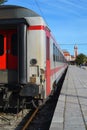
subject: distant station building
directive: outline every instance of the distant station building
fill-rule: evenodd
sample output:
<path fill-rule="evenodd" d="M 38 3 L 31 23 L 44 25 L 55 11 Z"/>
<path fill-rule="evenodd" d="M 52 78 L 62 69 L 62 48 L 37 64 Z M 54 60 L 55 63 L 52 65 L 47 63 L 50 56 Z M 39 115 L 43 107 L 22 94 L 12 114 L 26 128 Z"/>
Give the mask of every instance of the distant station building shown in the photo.
<path fill-rule="evenodd" d="M 71 56 L 69 52 L 67 50 L 63 50 L 64 55 L 67 61 L 70 61 L 71 60 Z"/>
<path fill-rule="evenodd" d="M 75 61 L 75 60 L 78 55 L 78 48 L 76 44 L 74 47 L 74 55 L 71 55 L 67 50 L 63 50 L 64 55 L 67 61 L 73 63 L 74 65 Z"/>

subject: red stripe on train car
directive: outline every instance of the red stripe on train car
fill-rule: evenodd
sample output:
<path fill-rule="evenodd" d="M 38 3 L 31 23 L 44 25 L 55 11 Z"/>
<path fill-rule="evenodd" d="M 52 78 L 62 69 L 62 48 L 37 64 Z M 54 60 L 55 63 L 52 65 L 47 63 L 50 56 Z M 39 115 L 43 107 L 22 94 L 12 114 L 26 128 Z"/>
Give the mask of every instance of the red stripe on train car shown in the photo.
<path fill-rule="evenodd" d="M 56 73 L 62 69 L 62 68 L 66 68 L 66 64 L 64 64 L 64 65 L 50 70 L 50 76 L 54 75 Z"/>
<path fill-rule="evenodd" d="M 50 75 L 51 76 L 58 72 L 58 71 L 64 67 L 65 66 L 60 66 L 62 67 L 58 67 L 51 70 Z"/>
<path fill-rule="evenodd" d="M 58 72 L 63 68 L 65 68 L 65 65 L 63 65 L 63 66 L 52 69 L 50 69 L 50 61 L 48 59 L 46 62 L 46 69 L 45 73 L 46 81 L 46 95 L 48 96 L 50 94 L 51 88 L 50 90 L 51 85 L 50 87 L 51 83 L 51 76 L 52 76 Z M 55 78 L 55 80 L 56 80 L 56 79 Z"/>
<path fill-rule="evenodd" d="M 45 27 L 41 25 L 37 25 L 35 26 L 29 26 L 28 29 L 31 30 L 45 30 Z"/>

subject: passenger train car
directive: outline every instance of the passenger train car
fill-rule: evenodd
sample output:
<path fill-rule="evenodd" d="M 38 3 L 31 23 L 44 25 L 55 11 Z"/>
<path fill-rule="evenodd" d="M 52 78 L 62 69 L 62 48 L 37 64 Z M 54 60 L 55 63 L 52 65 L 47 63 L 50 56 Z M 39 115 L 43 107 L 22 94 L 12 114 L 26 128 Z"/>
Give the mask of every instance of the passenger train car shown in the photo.
<path fill-rule="evenodd" d="M 0 100 L 0 107 L 6 108 L 11 107 L 15 107 L 19 99 L 20 101 L 23 97 L 27 99 L 30 97 L 37 99 L 44 99 L 48 96 L 49 96 L 54 87 L 53 88 L 54 82 L 57 83 L 67 67 L 66 59 L 65 58 L 59 46 L 54 39 L 48 26 L 40 15 L 29 9 L 27 9 L 23 7 L 8 5 L 2 5 L 4 6 L 0 6 Z"/>

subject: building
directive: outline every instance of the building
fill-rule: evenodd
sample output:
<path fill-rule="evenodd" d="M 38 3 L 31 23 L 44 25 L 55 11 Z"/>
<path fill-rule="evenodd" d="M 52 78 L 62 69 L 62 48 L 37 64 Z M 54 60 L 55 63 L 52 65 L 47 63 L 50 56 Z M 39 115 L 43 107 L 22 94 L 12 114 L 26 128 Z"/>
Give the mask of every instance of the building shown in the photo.
<path fill-rule="evenodd" d="M 67 50 L 63 50 L 64 55 L 67 61 L 70 61 L 71 60 L 71 56 L 69 52 Z"/>
<path fill-rule="evenodd" d="M 74 47 L 74 57 L 76 58 L 78 55 L 78 48 L 76 44 Z"/>
<path fill-rule="evenodd" d="M 76 58 L 78 55 L 78 48 L 76 44 L 74 47 L 74 55 L 75 56 L 71 55 L 70 54 L 67 50 L 63 50 L 64 55 L 67 61 L 71 62 L 72 63 L 73 62 L 74 63 Z"/>

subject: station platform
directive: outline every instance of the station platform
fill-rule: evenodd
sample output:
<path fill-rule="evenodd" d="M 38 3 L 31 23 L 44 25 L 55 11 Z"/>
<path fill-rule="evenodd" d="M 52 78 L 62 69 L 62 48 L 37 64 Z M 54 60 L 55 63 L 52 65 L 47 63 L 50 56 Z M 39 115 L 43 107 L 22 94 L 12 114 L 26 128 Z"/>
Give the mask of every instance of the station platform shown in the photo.
<path fill-rule="evenodd" d="M 66 74 L 66 75 L 62 88 L 58 101 L 53 117 L 50 127 L 50 130 L 87 130 L 87 71 L 86 69 L 80 68 L 76 66 L 72 66 L 70 65 Z"/>

